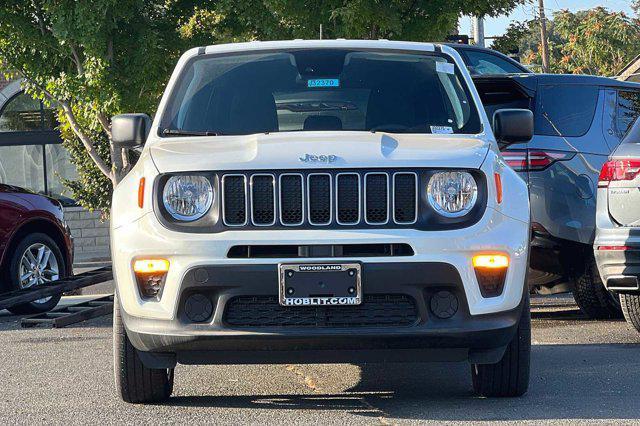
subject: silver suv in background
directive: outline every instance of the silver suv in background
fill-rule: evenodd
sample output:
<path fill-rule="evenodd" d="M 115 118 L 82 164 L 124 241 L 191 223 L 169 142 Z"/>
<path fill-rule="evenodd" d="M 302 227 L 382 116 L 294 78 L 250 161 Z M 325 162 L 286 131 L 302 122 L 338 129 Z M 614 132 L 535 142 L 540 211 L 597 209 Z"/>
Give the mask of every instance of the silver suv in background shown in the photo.
<path fill-rule="evenodd" d="M 636 120 L 622 142 L 603 166 L 600 174 L 598 186 L 596 223 L 597 227 L 594 249 L 597 265 L 606 289 L 618 293 L 626 320 L 640 332 L 640 287 L 639 283 L 640 271 L 640 121 Z"/>
<path fill-rule="evenodd" d="M 500 108 L 527 108 L 535 113 L 534 138 L 526 145 L 513 145 L 503 150 L 504 159 L 528 182 L 532 214 L 532 246 L 530 264 L 529 284 L 539 293 L 544 294 L 573 291 L 575 300 L 585 314 L 592 318 L 620 317 L 621 313 L 617 295 L 607 292 L 601 282 L 595 263 L 592 246 L 595 236 L 596 188 L 600 170 L 640 112 L 640 85 L 601 77 L 572 75 L 520 74 L 508 75 L 475 76 L 474 81 L 489 117 Z"/>

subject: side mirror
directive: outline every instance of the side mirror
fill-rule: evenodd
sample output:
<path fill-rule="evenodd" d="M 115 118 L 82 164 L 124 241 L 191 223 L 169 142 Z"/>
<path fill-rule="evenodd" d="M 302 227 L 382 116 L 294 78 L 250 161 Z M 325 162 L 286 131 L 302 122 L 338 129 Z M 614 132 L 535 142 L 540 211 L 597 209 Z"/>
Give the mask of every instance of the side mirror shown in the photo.
<path fill-rule="evenodd" d="M 136 113 L 134 114 L 122 114 L 112 117 L 111 124 L 112 141 L 115 146 L 121 148 L 134 148 L 143 146 L 149 134 L 151 126 L 151 118 L 146 114 Z"/>
<path fill-rule="evenodd" d="M 534 120 L 533 113 L 527 109 L 500 109 L 495 112 L 493 116 L 493 131 L 500 148 L 503 148 L 512 144 L 529 142 L 533 136 Z"/>

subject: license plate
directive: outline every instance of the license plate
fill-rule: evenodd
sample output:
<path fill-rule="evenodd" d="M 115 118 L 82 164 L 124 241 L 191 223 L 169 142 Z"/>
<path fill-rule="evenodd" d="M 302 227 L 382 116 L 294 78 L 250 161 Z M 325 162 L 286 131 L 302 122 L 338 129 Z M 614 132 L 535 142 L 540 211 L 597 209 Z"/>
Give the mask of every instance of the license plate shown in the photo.
<path fill-rule="evenodd" d="M 359 305 L 362 299 L 361 276 L 361 265 L 357 263 L 346 263 L 342 264 L 279 264 L 279 303 L 284 306 L 313 306 L 336 305 Z"/>

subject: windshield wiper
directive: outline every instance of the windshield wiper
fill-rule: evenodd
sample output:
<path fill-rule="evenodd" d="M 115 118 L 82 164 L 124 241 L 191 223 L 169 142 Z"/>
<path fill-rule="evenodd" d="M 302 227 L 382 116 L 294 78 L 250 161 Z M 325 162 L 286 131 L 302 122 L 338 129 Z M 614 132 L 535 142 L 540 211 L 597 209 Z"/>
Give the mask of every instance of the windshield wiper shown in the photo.
<path fill-rule="evenodd" d="M 169 136 L 218 136 L 223 134 L 221 132 L 213 131 L 193 131 L 189 130 L 169 129 L 162 130 L 162 135 Z"/>

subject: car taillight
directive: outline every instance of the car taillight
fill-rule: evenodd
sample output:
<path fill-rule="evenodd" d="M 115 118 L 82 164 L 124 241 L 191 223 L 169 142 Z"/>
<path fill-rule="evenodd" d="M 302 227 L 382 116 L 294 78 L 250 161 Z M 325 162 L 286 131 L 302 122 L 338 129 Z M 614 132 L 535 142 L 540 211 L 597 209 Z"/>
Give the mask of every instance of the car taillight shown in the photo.
<path fill-rule="evenodd" d="M 616 160 L 608 161 L 603 165 L 599 176 L 598 187 L 602 188 L 606 188 L 611 181 L 627 181 L 634 180 L 640 172 L 640 159 L 628 159 L 626 160 Z"/>
<path fill-rule="evenodd" d="M 576 154 L 572 152 L 567 152 L 547 150 L 515 151 L 517 150 L 509 150 L 501 152 L 507 164 L 516 171 L 540 171 L 547 168 L 557 161 L 564 161 L 572 159 Z"/>
<path fill-rule="evenodd" d="M 527 151 L 503 151 L 502 155 L 508 165 L 516 171 L 526 171 L 527 165 Z"/>

